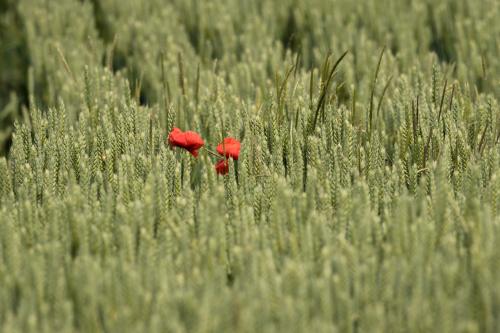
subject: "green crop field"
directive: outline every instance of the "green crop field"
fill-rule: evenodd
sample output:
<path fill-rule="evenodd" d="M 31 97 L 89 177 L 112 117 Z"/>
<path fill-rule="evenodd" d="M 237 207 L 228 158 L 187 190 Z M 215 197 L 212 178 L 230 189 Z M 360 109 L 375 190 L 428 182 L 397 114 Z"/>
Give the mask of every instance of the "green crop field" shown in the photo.
<path fill-rule="evenodd" d="M 0 332 L 446 332 L 500 332 L 500 1 L 496 0 L 94 0 L 0 0 Z"/>

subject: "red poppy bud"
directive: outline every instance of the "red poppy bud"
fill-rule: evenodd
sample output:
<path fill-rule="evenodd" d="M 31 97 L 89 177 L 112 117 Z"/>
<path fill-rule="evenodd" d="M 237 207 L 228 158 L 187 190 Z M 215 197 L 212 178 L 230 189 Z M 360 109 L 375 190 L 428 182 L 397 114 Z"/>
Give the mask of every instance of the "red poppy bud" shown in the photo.
<path fill-rule="evenodd" d="M 225 175 L 228 174 L 229 170 L 229 164 L 227 160 L 225 159 L 221 159 L 223 160 L 219 160 L 216 164 L 215 167 L 217 174 Z"/>
<path fill-rule="evenodd" d="M 238 160 L 241 144 L 239 143 L 241 142 L 236 139 L 230 137 L 228 138 L 224 138 L 223 143 L 220 143 L 217 147 L 217 152 L 222 155 L 225 155 L 226 158 L 232 157 L 234 160 Z"/>
<path fill-rule="evenodd" d="M 204 141 L 198 133 L 191 131 L 182 132 L 179 128 L 173 128 L 169 135 L 168 140 L 171 146 L 183 148 L 189 151 L 194 157 L 198 157 L 198 150 L 204 145 Z"/>

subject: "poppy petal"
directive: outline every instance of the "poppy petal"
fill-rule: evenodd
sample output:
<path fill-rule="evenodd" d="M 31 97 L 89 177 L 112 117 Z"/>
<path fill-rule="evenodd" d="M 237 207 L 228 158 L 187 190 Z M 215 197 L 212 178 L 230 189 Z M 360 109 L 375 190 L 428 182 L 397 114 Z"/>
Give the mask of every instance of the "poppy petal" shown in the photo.
<path fill-rule="evenodd" d="M 230 137 L 226 138 L 224 138 L 223 142 L 218 145 L 217 148 L 217 152 L 222 155 L 224 155 L 228 158 L 230 157 L 234 159 L 234 160 L 238 160 L 241 144 L 237 139 Z"/>
<path fill-rule="evenodd" d="M 168 140 L 170 145 L 175 147 L 179 147 L 188 150 L 194 157 L 198 157 L 198 150 L 204 145 L 204 141 L 198 133 L 191 131 L 182 132 L 179 128 L 173 128 L 169 135 Z"/>
<path fill-rule="evenodd" d="M 215 167 L 217 174 L 225 175 L 228 174 L 229 170 L 229 164 L 227 160 L 223 159 L 221 160 L 220 160 L 216 163 Z"/>

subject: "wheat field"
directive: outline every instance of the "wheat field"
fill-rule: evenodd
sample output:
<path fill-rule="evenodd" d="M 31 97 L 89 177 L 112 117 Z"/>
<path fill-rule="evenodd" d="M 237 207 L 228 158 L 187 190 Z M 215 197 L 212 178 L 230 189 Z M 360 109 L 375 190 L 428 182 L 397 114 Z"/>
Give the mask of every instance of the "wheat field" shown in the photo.
<path fill-rule="evenodd" d="M 395 0 L 373 1 L 327 0 L 0 0 L 0 332 L 500 332 L 500 2 L 496 0 Z M 197 135 L 192 145 L 173 128 Z M 224 158 L 236 142 L 240 143 L 235 156 Z"/>

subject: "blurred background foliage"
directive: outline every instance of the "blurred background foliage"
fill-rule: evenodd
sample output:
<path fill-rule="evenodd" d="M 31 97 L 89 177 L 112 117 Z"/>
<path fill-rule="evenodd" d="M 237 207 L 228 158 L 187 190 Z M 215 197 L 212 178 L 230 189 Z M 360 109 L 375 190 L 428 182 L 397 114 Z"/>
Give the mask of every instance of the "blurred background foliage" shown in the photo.
<path fill-rule="evenodd" d="M 175 97 L 180 86 L 175 84 L 181 55 L 186 77 L 193 78 L 199 69 L 202 76 L 214 69 L 243 97 L 251 98 L 266 91 L 268 84 L 296 55 L 300 55 L 300 67 L 306 70 L 320 66 L 328 52 L 350 51 L 345 77 L 344 98 L 348 98 L 353 85 L 360 99 L 366 98 L 381 46 L 387 46 L 387 59 L 381 72 L 395 76 L 412 73 L 416 69 L 429 78 L 434 64 L 447 65 L 451 76 L 468 84 L 470 89 L 499 96 L 499 83 L 495 73 L 500 72 L 499 47 L 500 26 L 498 22 L 500 4 L 494 0 L 469 1 L 441 0 L 402 1 L 394 0 L 372 2 L 339 0 L 316 0 L 250 1 L 216 0 L 210 1 L 188 0 L 171 1 L 73 0 L 64 1 L 48 0 L 1 0 L 0 5 L 0 70 L 0 144 L 5 155 L 14 121 L 21 118 L 23 106 L 27 108 L 30 94 L 33 102 L 46 107 L 57 105 L 59 98 L 68 105 L 77 104 L 83 87 L 82 79 L 85 66 L 105 66 L 114 71 L 125 71 L 133 92 L 139 96 L 141 103 L 150 105 L 161 102 L 163 85 L 159 65 L 161 60 L 170 80 L 170 94 Z M 69 74 L 74 80 L 67 80 Z"/>

